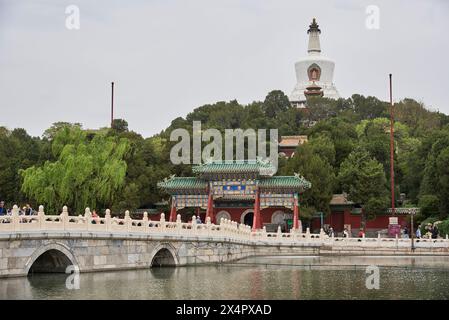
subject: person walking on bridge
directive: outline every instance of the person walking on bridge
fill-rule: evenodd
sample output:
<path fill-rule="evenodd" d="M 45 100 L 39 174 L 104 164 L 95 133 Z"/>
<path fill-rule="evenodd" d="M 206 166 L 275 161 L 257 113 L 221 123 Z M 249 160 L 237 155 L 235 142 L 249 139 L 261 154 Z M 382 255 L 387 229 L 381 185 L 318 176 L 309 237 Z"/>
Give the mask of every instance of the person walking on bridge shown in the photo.
<path fill-rule="evenodd" d="M 6 209 L 4 201 L 0 201 L 0 216 L 7 215 L 7 209 Z"/>
<path fill-rule="evenodd" d="M 420 239 L 421 237 L 421 225 L 419 225 L 416 231 L 416 238 Z"/>

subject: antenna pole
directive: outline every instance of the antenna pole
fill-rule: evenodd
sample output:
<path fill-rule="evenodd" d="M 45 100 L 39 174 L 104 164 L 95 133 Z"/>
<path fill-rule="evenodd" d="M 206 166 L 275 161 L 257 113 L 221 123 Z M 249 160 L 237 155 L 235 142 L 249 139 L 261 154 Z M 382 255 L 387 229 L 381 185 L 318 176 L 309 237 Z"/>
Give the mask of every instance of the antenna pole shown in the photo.
<path fill-rule="evenodd" d="M 390 185 L 391 191 L 391 202 L 392 214 L 394 217 L 395 213 L 395 193 L 394 186 L 395 186 L 394 179 L 394 107 L 392 95 L 392 74 L 389 74 L 390 86 L 390 173 L 391 187 Z"/>
<path fill-rule="evenodd" d="M 111 82 L 111 128 L 112 128 L 114 117 L 114 82 Z"/>

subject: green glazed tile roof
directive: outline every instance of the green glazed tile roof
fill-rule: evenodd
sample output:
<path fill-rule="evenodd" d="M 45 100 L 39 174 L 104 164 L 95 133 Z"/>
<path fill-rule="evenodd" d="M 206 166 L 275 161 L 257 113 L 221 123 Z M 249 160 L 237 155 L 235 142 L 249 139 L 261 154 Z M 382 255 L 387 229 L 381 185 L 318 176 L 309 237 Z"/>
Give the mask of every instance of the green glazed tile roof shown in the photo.
<path fill-rule="evenodd" d="M 197 190 L 200 189 L 206 189 L 207 187 L 207 182 L 199 179 L 195 177 L 175 177 L 173 176 L 169 178 L 162 181 L 158 183 L 158 187 L 165 189 L 178 189 L 176 190 L 185 189 Z"/>
<path fill-rule="evenodd" d="M 197 174 L 203 174 L 226 173 L 243 173 L 258 173 L 263 176 L 270 176 L 275 170 L 274 166 L 268 161 L 259 160 L 259 159 L 257 160 L 247 160 L 215 161 L 211 161 L 207 163 L 195 166 L 192 169 L 193 172 Z"/>
<path fill-rule="evenodd" d="M 303 190 L 311 188 L 311 183 L 299 175 L 293 176 L 276 176 L 268 178 L 261 179 L 259 183 L 260 188 L 264 189 L 275 188 L 284 188 L 305 189 Z"/>

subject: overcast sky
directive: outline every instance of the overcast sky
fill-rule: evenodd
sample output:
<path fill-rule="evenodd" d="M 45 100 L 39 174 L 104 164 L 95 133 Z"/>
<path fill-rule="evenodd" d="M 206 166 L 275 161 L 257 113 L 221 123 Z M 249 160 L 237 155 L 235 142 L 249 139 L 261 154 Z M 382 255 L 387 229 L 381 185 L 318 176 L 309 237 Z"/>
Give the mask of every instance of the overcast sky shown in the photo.
<path fill-rule="evenodd" d="M 182 0 L 126 1 L 0 0 L 0 126 L 23 127 L 32 135 L 39 135 L 55 121 L 81 122 L 86 129 L 108 126 L 110 117 L 110 81 L 116 82 L 115 117 L 127 119 L 130 128 L 146 136 L 160 132 L 176 117 L 185 115 L 196 107 L 217 101 L 237 99 L 241 103 L 262 100 L 271 89 L 281 89 L 289 96 L 295 84 L 294 62 L 307 54 L 307 27 L 315 16 L 322 30 L 321 39 L 322 53 L 336 62 L 334 81 L 343 98 L 358 93 L 388 100 L 388 73 L 393 73 L 395 101 L 409 96 L 449 115 L 449 1 L 390 0 L 384 1 L 336 0 L 322 1 L 274 0 Z M 66 29 L 66 8 L 74 4 L 80 9 L 80 30 Z M 367 5 L 377 5 L 380 10 L 380 29 L 366 29 Z"/>

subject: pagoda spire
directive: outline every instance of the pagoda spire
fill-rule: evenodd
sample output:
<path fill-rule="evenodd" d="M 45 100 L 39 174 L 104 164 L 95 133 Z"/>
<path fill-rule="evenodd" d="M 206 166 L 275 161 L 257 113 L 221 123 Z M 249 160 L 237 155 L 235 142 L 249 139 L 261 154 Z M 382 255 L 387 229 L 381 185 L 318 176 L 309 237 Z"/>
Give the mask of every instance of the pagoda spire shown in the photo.
<path fill-rule="evenodd" d="M 319 36 L 321 32 L 315 18 L 313 18 L 313 20 L 309 27 L 308 31 L 306 32 L 309 34 L 308 53 L 311 54 L 315 53 L 319 53 L 321 52 Z"/>

